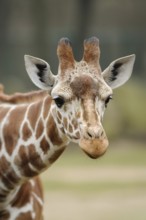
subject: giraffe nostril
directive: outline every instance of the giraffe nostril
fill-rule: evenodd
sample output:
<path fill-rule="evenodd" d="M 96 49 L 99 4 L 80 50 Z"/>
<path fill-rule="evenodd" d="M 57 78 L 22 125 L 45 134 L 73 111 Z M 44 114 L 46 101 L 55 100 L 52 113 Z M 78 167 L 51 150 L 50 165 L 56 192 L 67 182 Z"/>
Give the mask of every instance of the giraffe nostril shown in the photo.
<path fill-rule="evenodd" d="M 87 133 L 90 138 L 92 138 L 92 134 L 88 132 Z"/>
<path fill-rule="evenodd" d="M 104 131 L 102 129 L 101 136 L 105 135 L 104 134 Z"/>
<path fill-rule="evenodd" d="M 86 137 L 90 139 L 98 138 L 103 137 L 104 133 L 104 130 L 100 127 L 88 127 L 86 131 Z"/>

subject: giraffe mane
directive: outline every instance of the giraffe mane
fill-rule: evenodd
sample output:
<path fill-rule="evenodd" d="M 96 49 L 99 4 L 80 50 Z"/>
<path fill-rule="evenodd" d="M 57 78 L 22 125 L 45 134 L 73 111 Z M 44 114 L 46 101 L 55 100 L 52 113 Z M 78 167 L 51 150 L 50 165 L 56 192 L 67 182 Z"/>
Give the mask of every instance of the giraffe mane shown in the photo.
<path fill-rule="evenodd" d="M 11 95 L 4 93 L 4 87 L 1 83 L 0 85 L 0 103 L 16 104 L 29 103 L 35 102 L 40 100 L 47 96 L 49 92 L 41 90 L 28 92 L 26 93 L 15 93 Z"/>

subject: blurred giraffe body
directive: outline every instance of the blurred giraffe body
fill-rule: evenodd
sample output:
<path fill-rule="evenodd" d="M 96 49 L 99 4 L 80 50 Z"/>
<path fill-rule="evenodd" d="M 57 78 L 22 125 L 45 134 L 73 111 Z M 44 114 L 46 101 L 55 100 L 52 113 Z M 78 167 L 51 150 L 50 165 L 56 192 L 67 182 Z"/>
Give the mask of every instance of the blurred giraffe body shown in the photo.
<path fill-rule="evenodd" d="M 53 75 L 47 62 L 41 59 L 25 55 L 25 63 L 27 72 L 31 79 L 42 91 L 39 91 L 21 94 L 7 95 L 3 92 L 3 86 L 0 87 L 0 219 L 5 220 L 43 220 L 43 195 L 40 181 L 37 176 L 49 167 L 61 154 L 70 142 L 76 142 L 86 154 L 92 158 L 97 158 L 101 156 L 106 152 L 108 145 L 108 141 L 102 123 L 105 108 L 112 96 L 112 88 L 115 88 L 125 83 L 130 78 L 132 71 L 135 58 L 135 54 L 118 59 L 112 62 L 106 70 L 102 72 L 100 66 L 99 61 L 100 55 L 99 42 L 97 38 L 93 37 L 84 42 L 84 51 L 83 58 L 80 62 L 76 62 L 73 55 L 71 44 L 67 38 L 62 38 L 58 44 L 57 53 L 59 60 L 58 76 Z"/>

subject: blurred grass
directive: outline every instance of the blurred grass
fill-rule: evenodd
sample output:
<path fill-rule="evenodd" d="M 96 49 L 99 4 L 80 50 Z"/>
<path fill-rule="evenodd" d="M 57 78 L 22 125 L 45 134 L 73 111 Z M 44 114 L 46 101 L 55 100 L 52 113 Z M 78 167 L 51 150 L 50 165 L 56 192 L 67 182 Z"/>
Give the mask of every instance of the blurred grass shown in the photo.
<path fill-rule="evenodd" d="M 107 132 L 108 136 L 115 138 L 120 138 L 122 134 L 122 136 L 132 136 L 132 138 L 145 138 L 146 140 L 146 119 L 145 115 L 146 103 L 146 91 L 145 82 L 140 82 L 133 80 L 129 80 L 128 83 L 121 87 L 115 90 L 114 91 L 113 99 L 109 104 L 107 109 L 105 113 L 104 124 L 105 129 Z"/>

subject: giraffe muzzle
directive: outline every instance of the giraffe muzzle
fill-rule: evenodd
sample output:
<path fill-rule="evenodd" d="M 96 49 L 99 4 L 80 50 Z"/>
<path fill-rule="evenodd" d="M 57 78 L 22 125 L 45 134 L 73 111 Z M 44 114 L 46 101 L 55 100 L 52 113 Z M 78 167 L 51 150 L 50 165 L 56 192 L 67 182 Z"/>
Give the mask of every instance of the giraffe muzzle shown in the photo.
<path fill-rule="evenodd" d="M 109 143 L 107 138 L 101 139 L 86 139 L 84 138 L 80 140 L 79 145 L 80 147 L 90 158 L 95 159 L 96 159 L 103 155 L 106 151 L 108 147 Z"/>

